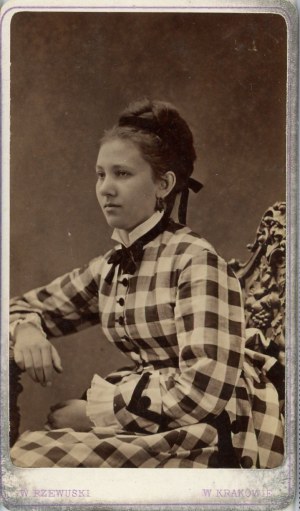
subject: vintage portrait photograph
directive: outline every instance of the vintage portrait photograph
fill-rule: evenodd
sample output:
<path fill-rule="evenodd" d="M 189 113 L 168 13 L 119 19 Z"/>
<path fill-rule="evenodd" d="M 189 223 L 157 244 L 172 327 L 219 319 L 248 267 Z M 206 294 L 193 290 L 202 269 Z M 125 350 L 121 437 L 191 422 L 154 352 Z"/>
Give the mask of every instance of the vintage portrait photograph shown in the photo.
<path fill-rule="evenodd" d="M 66 469 L 60 497 L 84 497 L 68 478 L 68 469 L 205 469 L 188 473 L 201 475 L 213 469 L 234 469 L 263 478 L 286 465 L 293 442 L 286 429 L 292 405 L 286 395 L 287 365 L 286 348 L 289 338 L 291 315 L 287 290 L 288 247 L 289 239 L 287 221 L 291 217 L 293 179 L 289 153 L 288 22 L 280 12 L 272 11 L 130 10 L 22 9 L 10 18 L 9 279 L 9 457 L 16 474 L 22 469 Z M 275 490 L 262 485 L 256 497 L 272 499 Z M 31 498 L 51 497 L 36 485 L 29 490 Z M 247 503 L 256 501 L 252 493 L 241 495 Z"/>

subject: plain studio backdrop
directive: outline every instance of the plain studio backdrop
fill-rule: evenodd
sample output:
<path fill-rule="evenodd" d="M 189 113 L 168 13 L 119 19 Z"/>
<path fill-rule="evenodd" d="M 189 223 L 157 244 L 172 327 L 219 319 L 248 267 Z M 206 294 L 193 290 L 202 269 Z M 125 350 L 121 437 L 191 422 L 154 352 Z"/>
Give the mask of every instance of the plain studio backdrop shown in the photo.
<path fill-rule="evenodd" d="M 111 231 L 105 222 L 95 197 L 95 163 L 103 130 L 111 127 L 122 109 L 131 101 L 145 97 L 170 101 L 176 105 L 192 129 L 198 156 L 194 176 L 205 184 L 199 195 L 190 195 L 188 222 L 191 228 L 209 240 L 224 258 L 246 260 L 249 255 L 246 246 L 254 240 L 256 229 L 265 210 L 276 201 L 285 199 L 286 167 L 286 23 L 280 15 L 271 14 L 104 12 L 24 12 L 13 15 L 11 30 L 11 296 L 21 294 L 81 265 L 112 248 Z M 103 376 L 111 370 L 128 364 L 128 360 L 104 339 L 99 326 L 53 341 L 61 356 L 64 369 L 63 375 L 55 375 L 52 388 L 44 388 L 30 381 L 26 374 L 22 379 L 24 390 L 20 399 L 22 420 L 21 429 L 42 429 L 50 406 L 58 401 L 80 397 L 89 385 L 94 372 Z"/>

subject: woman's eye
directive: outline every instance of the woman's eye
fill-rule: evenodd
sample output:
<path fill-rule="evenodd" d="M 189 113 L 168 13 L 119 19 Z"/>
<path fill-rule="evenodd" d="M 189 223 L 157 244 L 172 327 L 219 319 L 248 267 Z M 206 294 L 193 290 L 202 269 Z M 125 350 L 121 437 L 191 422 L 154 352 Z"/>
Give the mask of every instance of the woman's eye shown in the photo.
<path fill-rule="evenodd" d="M 117 176 L 120 177 L 126 177 L 130 175 L 128 171 L 120 169 L 120 170 L 117 171 Z"/>
<path fill-rule="evenodd" d="M 103 180 L 105 176 L 106 175 L 102 172 L 96 172 L 96 178 L 100 180 Z"/>

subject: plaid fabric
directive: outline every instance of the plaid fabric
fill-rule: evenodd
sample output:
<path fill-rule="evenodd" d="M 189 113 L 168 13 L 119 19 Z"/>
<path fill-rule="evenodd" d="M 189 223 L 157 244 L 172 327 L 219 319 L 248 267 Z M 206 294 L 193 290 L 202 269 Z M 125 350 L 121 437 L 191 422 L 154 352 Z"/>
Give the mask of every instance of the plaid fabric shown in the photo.
<path fill-rule="evenodd" d="M 190 427 L 146 436 L 131 434 L 110 434 L 105 431 L 97 430 L 86 433 L 75 432 L 71 429 L 62 429 L 45 433 L 45 431 L 27 432 L 22 435 L 11 451 L 12 462 L 20 467 L 87 467 L 94 468 L 98 467 L 141 468 L 170 468 L 179 467 L 190 468 L 194 467 L 201 468 L 217 466 L 216 437 L 215 431 L 211 427 L 211 446 L 204 446 L 198 437 L 199 425 Z"/>
<path fill-rule="evenodd" d="M 107 380 L 115 385 L 114 399 L 114 413 L 122 432 L 134 434 L 128 436 L 126 442 L 114 435 L 107 438 L 91 433 L 91 438 L 97 437 L 97 466 L 126 466 L 123 457 L 128 455 L 128 464 L 132 459 L 127 442 L 139 451 L 132 466 L 216 466 L 219 437 L 216 419 L 225 410 L 230 419 L 232 440 L 239 465 L 245 468 L 255 467 L 270 468 L 280 465 L 283 455 L 283 432 L 279 413 L 277 392 L 265 377 L 249 349 L 245 357 L 244 318 L 239 283 L 229 267 L 215 252 L 209 244 L 186 228 L 171 221 L 168 228 L 145 247 L 144 256 L 134 275 L 115 274 L 111 285 L 104 281 L 111 267 L 108 262 L 111 252 L 92 261 L 89 265 L 60 277 L 47 286 L 32 291 L 11 301 L 12 322 L 33 312 L 37 313 L 49 338 L 77 331 L 99 322 L 107 338 L 133 361 L 136 369 L 120 371 L 108 376 Z M 39 432 L 39 447 L 33 450 L 40 453 L 40 460 L 26 466 L 49 466 L 40 464 L 50 459 L 52 432 Z M 158 454 L 166 451 L 153 449 L 153 444 L 174 437 L 168 435 L 177 435 L 176 444 L 163 460 Z M 14 448 L 14 460 L 18 464 L 27 457 L 22 454 L 33 433 L 22 436 Z M 64 455 L 59 461 L 52 461 L 50 465 L 75 466 Z M 102 448 L 107 450 L 107 443 L 117 452 L 108 459 L 100 453 Z M 75 439 L 82 438 L 81 433 L 72 432 L 70 447 L 72 453 Z"/>

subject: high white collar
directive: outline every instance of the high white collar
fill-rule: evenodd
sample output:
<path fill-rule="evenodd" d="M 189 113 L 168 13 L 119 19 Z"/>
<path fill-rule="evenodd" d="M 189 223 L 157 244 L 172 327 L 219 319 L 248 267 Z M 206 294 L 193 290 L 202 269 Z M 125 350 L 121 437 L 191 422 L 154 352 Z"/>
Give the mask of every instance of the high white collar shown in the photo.
<path fill-rule="evenodd" d="M 111 237 L 113 240 L 118 242 L 122 244 L 126 247 L 130 246 L 138 239 L 149 231 L 159 222 L 165 212 L 161 211 L 163 212 L 156 211 L 154 214 L 141 224 L 128 233 L 128 232 L 122 229 L 114 229 L 113 233 Z"/>

